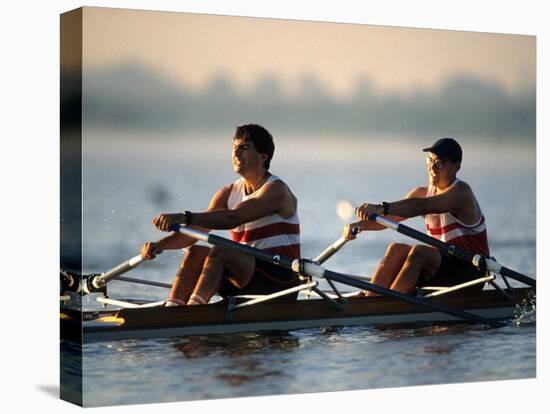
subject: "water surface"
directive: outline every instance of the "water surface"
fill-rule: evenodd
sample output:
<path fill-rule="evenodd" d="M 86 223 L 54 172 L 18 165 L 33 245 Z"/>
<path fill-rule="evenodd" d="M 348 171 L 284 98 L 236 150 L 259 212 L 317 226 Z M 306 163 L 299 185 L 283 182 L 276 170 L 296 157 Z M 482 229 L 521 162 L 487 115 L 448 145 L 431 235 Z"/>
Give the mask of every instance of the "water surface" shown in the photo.
<path fill-rule="evenodd" d="M 497 329 L 459 324 L 449 326 L 384 329 L 365 326 L 330 329 L 308 329 L 277 333 L 252 333 L 96 343 L 83 346 L 84 404 L 89 406 L 328 391 L 527 378 L 536 376 L 536 328 L 531 323 Z M 84 267 L 86 273 L 101 272 L 138 253 L 142 243 L 164 236 L 151 226 L 151 219 L 161 212 L 205 209 L 212 194 L 220 187 L 236 179 L 230 164 L 231 137 L 179 137 L 123 136 L 104 131 L 85 135 L 84 156 Z M 418 149 L 430 143 L 405 140 L 399 145 L 386 146 L 383 141 L 305 137 L 296 138 L 282 137 L 278 142 L 271 171 L 285 180 L 299 199 L 303 256 L 312 258 L 340 236 L 343 225 L 335 211 L 337 201 L 345 199 L 355 203 L 399 200 L 411 187 L 426 184 L 425 155 Z M 486 217 L 492 254 L 504 264 L 530 275 L 535 276 L 535 149 L 519 147 L 492 147 L 482 143 L 464 145 L 465 158 L 459 176 L 472 186 Z M 389 242 L 410 240 L 392 231 L 364 233 L 325 264 L 332 270 L 362 275 L 371 274 Z M 170 283 L 183 253 L 166 252 L 153 262 L 146 263 L 129 275 Z M 114 281 L 109 287 L 111 296 L 160 300 L 166 297 L 166 290 Z M 83 305 L 88 308 L 97 307 L 93 297 L 86 297 Z M 423 228 L 422 220 L 414 219 L 407 223 L 419 229 Z"/>

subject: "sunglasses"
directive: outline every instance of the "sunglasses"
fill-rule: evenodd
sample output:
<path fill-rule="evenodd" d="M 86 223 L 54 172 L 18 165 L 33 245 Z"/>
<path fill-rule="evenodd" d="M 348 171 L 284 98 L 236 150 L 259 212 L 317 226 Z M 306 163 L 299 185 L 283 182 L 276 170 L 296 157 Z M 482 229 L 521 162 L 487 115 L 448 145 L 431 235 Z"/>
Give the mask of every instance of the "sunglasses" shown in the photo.
<path fill-rule="evenodd" d="M 437 158 L 426 157 L 426 164 L 431 167 L 438 170 L 442 168 L 443 168 L 444 164 L 446 160 Z"/>

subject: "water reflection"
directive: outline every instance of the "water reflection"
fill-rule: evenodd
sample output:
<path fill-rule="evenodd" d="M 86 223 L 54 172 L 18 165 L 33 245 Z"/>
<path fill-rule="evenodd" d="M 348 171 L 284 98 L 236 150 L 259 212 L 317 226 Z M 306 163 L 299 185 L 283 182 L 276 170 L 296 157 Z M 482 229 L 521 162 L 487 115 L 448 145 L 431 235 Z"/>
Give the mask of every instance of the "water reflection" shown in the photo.
<path fill-rule="evenodd" d="M 82 404 L 82 385 L 83 381 L 82 358 L 82 345 L 76 342 L 65 340 L 60 340 L 60 397 L 75 404 L 80 405 Z"/>
<path fill-rule="evenodd" d="M 187 359 L 196 361 L 208 358 L 215 358 L 224 365 L 217 367 L 214 378 L 228 385 L 236 386 L 255 381 L 264 380 L 269 377 L 282 377 L 287 375 L 284 370 L 277 368 L 282 358 L 287 359 L 292 358 L 292 351 L 300 346 L 300 342 L 298 338 L 288 333 L 274 332 L 261 332 L 257 333 L 195 336 L 183 338 L 172 346 Z M 279 361 L 279 363 L 273 363 L 272 359 Z"/>
<path fill-rule="evenodd" d="M 238 357 L 250 355 L 261 352 L 279 352 L 288 351 L 299 346 L 299 339 L 288 333 L 276 332 L 256 332 L 240 334 L 188 336 L 173 346 L 184 355 L 188 359 L 198 359 L 213 356 Z"/>
<path fill-rule="evenodd" d="M 413 338 L 418 338 L 451 335 L 462 334 L 470 332 L 473 330 L 485 330 L 486 328 L 482 325 L 465 324 L 460 322 L 448 322 L 444 325 L 430 324 L 424 323 L 406 324 L 396 324 L 375 326 L 376 328 L 384 338 L 394 340 Z"/>

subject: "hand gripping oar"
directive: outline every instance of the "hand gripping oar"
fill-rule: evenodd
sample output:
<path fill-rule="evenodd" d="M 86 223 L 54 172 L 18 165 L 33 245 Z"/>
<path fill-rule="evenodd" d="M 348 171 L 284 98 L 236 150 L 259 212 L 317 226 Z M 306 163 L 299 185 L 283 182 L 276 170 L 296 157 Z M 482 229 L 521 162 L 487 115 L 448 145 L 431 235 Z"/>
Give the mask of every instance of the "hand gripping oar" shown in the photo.
<path fill-rule="evenodd" d="M 355 278 L 355 277 L 331 271 L 318 264 L 308 260 L 302 259 L 293 259 L 286 256 L 276 254 L 272 254 L 247 245 L 241 244 L 219 236 L 203 232 L 199 230 L 180 225 L 176 225 L 170 230 L 178 232 L 213 245 L 224 247 L 242 252 L 253 256 L 258 259 L 284 267 L 298 273 L 307 275 L 312 277 L 323 278 L 341 283 L 361 289 L 368 290 L 415 305 L 434 311 L 440 312 L 454 317 L 472 322 L 485 324 L 496 327 L 502 327 L 504 324 L 484 318 L 472 313 L 453 308 L 421 298 L 399 292 Z"/>
<path fill-rule="evenodd" d="M 494 259 L 480 254 L 472 254 L 453 245 L 441 241 L 426 234 L 382 216 L 375 214 L 369 215 L 369 221 L 374 221 L 386 227 L 417 240 L 437 248 L 442 251 L 468 262 L 480 269 L 500 274 L 523 283 L 532 287 L 536 287 L 536 280 L 503 266 Z"/>

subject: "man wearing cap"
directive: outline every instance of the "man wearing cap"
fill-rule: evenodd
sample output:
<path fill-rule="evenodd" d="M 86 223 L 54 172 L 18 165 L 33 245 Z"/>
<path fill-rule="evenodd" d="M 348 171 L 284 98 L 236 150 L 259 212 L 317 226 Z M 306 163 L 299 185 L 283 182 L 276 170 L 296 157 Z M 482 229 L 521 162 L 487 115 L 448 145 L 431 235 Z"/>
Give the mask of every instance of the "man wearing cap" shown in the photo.
<path fill-rule="evenodd" d="M 457 178 L 456 174 L 460 170 L 462 158 L 462 149 L 454 138 L 442 138 L 423 151 L 428 152 L 427 162 L 429 185 L 414 188 L 401 200 L 392 202 L 372 203 L 365 203 L 356 208 L 356 214 L 360 221 L 346 225 L 344 229 L 344 237 L 349 240 L 354 239 L 351 229 L 358 226 L 361 231 L 382 230 L 386 228 L 381 225 L 367 220 L 371 214 L 385 215 L 395 221 L 401 221 L 411 217 L 424 216 L 428 235 L 461 248 L 471 253 L 489 255 L 488 239 L 484 216 L 471 188 L 467 183 Z M 404 293 L 411 293 L 418 287 L 429 285 L 434 286 L 451 286 L 481 277 L 483 274 L 471 264 L 442 252 L 436 248 L 424 245 L 409 245 L 401 243 L 392 243 L 388 247 L 372 278 L 372 283 Z M 375 292 L 364 292 L 364 296 L 376 296 Z M 484 285 L 475 285 L 479 290 Z"/>

